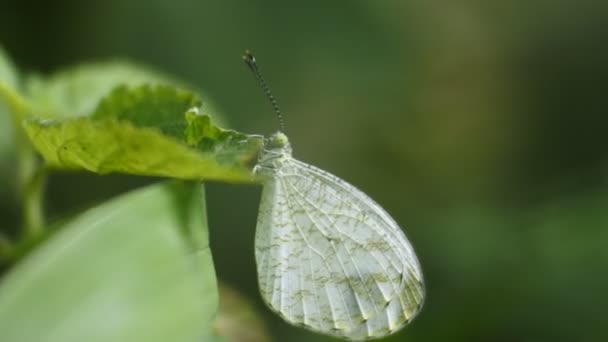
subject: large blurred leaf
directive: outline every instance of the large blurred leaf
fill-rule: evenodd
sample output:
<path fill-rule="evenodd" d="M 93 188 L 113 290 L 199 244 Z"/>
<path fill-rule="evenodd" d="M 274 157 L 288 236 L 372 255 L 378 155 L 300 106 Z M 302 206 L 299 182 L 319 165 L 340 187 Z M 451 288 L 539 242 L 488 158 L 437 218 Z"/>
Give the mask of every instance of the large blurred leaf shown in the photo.
<path fill-rule="evenodd" d="M 47 341 L 51 342 L 82 341 L 199 341 L 211 333 L 210 325 L 217 308 L 217 293 L 215 275 L 208 242 L 204 203 L 199 186 L 188 183 L 167 183 L 138 190 L 79 215 L 13 269 L 0 284 L 0 331 L 2 341 Z"/>
<path fill-rule="evenodd" d="M 54 117 L 70 117 L 87 115 L 93 112 L 101 99 L 109 94 L 112 89 L 120 85 L 137 85 L 149 83 L 158 84 L 170 84 L 177 85 L 182 84 L 172 78 L 161 73 L 132 63 L 115 61 L 117 62 L 96 63 L 84 64 L 61 71 L 47 78 L 36 76 L 31 77 L 26 84 L 25 91 L 33 105 L 35 116 Z"/>
<path fill-rule="evenodd" d="M 80 168 L 99 173 L 119 172 L 140 175 L 151 175 L 187 179 L 207 179 L 236 182 L 252 182 L 251 168 L 261 145 L 261 139 L 230 130 L 222 129 L 213 125 L 209 116 L 199 114 L 197 106 L 201 103 L 193 93 L 168 86 L 142 86 L 133 88 L 119 87 L 103 100 L 91 117 L 59 120 L 32 120 L 25 122 L 24 126 L 31 140 L 50 166 L 57 168 Z"/>

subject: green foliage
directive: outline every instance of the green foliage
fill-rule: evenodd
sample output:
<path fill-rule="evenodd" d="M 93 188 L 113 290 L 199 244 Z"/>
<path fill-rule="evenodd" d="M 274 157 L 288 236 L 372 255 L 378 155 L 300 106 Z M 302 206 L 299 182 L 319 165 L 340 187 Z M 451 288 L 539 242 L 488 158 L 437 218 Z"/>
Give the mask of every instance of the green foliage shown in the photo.
<path fill-rule="evenodd" d="M 25 86 L 25 92 L 33 105 L 33 112 L 36 116 L 49 117 L 59 117 L 63 118 L 88 115 L 93 112 L 98 105 L 99 101 L 109 94 L 114 88 L 121 85 L 134 86 L 145 84 L 169 84 L 179 86 L 181 83 L 159 72 L 128 62 L 115 61 L 111 62 L 84 64 L 63 70 L 47 78 L 39 76 L 32 76 L 27 79 Z"/>
<path fill-rule="evenodd" d="M 18 88 L 18 75 L 15 67 L 13 63 L 10 59 L 7 54 L 4 50 L 0 44 L 0 82 L 4 83 L 8 87 Z"/>
<path fill-rule="evenodd" d="M 228 337 L 228 332 L 213 326 L 218 304 L 218 290 L 209 246 L 203 187 L 193 182 L 171 181 L 134 191 L 68 219 L 64 218 L 50 226 L 44 222 L 43 192 L 47 171 L 84 170 L 101 174 L 116 173 L 174 178 L 186 180 L 217 180 L 229 182 L 254 182 L 251 170 L 262 142 L 260 138 L 215 126 L 219 117 L 208 110 L 202 114 L 203 95 L 164 75 L 133 64 L 120 62 L 83 65 L 67 69 L 47 78 L 39 76 L 28 77 L 21 88 L 19 73 L 0 49 L 0 113 L 4 130 L 14 133 L 15 140 L 0 141 L 0 152 L 9 151 L 16 156 L 17 181 L 24 223 L 16 244 L 0 232 L 0 268 L 10 268 L 0 283 L 0 328 L 2 340 L 15 341 L 168 341 L 216 340 L 215 331 Z"/>
<path fill-rule="evenodd" d="M 182 136 L 185 123 L 180 114 L 186 112 L 192 108 L 199 108 L 203 102 L 192 92 L 166 85 L 152 86 L 147 84 L 137 87 L 119 86 L 112 90 L 109 96 L 103 98 L 91 116 L 94 119 L 113 118 L 128 121 L 139 127 L 157 127 L 165 134 L 176 137 Z"/>
<path fill-rule="evenodd" d="M 135 191 L 85 212 L 64 224 L 60 231 L 36 250 L 4 279 L 0 288 L 0 328 L 3 340 L 10 341 L 196 341 L 205 331 L 210 332 L 210 325 L 217 307 L 217 293 L 215 275 L 207 238 L 207 226 L 203 202 L 198 185 L 190 183 L 164 183 Z"/>
<path fill-rule="evenodd" d="M 140 175 L 150 175 L 186 179 L 200 179 L 242 182 L 252 182 L 251 168 L 262 140 L 230 130 L 221 129 L 213 125 L 209 116 L 198 114 L 199 101 L 192 92 L 177 89 L 173 87 L 144 85 L 136 88 L 118 87 L 107 97 L 103 99 L 93 114 L 89 117 L 60 120 L 39 119 L 26 121 L 24 126 L 28 135 L 37 149 L 45 158 L 50 167 L 72 169 L 81 168 L 102 174 L 116 172 Z"/>
<path fill-rule="evenodd" d="M 5 101 L 0 101 L 0 163 L 3 163 L 13 152 L 14 147 L 13 140 L 13 129 L 11 128 L 10 117 Z M 18 78 L 15 67 L 12 62 L 8 57 L 5 51 L 4 51 L 0 45 L 0 89 L 7 88 L 17 88 Z M 2 97 L 0 94 L 0 100 Z"/>

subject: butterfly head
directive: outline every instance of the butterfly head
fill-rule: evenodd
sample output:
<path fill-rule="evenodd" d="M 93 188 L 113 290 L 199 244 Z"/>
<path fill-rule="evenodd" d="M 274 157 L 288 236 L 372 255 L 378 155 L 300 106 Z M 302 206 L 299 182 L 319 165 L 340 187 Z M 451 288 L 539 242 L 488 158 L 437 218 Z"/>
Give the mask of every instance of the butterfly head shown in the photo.
<path fill-rule="evenodd" d="M 269 137 L 266 141 L 264 146 L 266 150 L 286 150 L 291 151 L 291 147 L 288 139 L 286 135 L 279 131 Z"/>
<path fill-rule="evenodd" d="M 284 133 L 278 131 L 266 139 L 264 145 L 264 154 L 273 159 L 281 157 L 290 157 L 292 152 L 291 146 L 287 137 Z"/>
<path fill-rule="evenodd" d="M 287 137 L 285 134 L 279 131 L 275 133 L 266 139 L 265 140 L 263 150 L 258 161 L 258 168 L 273 170 L 277 168 L 290 158 L 291 158 L 292 151 L 291 146 Z"/>

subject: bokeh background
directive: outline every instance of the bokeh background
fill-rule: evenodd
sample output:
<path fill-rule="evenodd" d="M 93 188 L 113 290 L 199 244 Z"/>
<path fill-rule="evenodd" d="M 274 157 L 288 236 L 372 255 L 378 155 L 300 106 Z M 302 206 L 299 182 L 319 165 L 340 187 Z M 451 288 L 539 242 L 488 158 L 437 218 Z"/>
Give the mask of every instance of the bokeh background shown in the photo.
<path fill-rule="evenodd" d="M 342 177 L 373 197 L 400 222 L 417 250 L 426 278 L 429 296 L 421 314 L 411 326 L 388 340 L 427 341 L 607 341 L 608 274 L 608 2 L 598 0 L 482 1 L 333 1 L 311 0 L 303 2 L 235 0 L 219 1 L 66 1 L 36 2 L 3 0 L 0 4 L 0 42 L 23 70 L 48 72 L 83 61 L 126 58 L 156 67 L 202 88 L 234 130 L 269 135 L 279 127 L 271 109 L 239 57 L 246 48 L 253 50 L 284 112 L 287 129 L 296 157 Z M 257 290 L 253 245 L 260 186 L 209 184 L 207 193 L 213 254 L 219 278 L 254 301 L 276 341 L 327 341 L 331 340 L 287 325 L 263 306 Z M 52 175 L 47 190 L 49 216 L 60 217 L 151 180 L 121 176 L 96 176 L 70 173 Z M 16 226 L 20 216 L 13 185 L 3 180 L 0 203 L 3 227 Z M 3 162 L 2 175 L 10 174 L 10 166 Z"/>

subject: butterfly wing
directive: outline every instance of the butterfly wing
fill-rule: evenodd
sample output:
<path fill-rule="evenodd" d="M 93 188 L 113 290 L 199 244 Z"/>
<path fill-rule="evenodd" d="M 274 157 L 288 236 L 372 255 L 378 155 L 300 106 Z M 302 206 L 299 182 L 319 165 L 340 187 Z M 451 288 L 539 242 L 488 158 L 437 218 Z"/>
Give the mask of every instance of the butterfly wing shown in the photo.
<path fill-rule="evenodd" d="M 266 303 L 290 323 L 306 327 L 314 331 L 355 340 L 360 340 L 388 335 L 405 326 L 420 310 L 424 297 L 424 288 L 421 269 L 410 243 L 395 221 L 373 200 L 351 185 L 324 171 L 293 159 L 288 159 L 264 185 L 256 235 L 256 258 L 260 290 Z"/>

